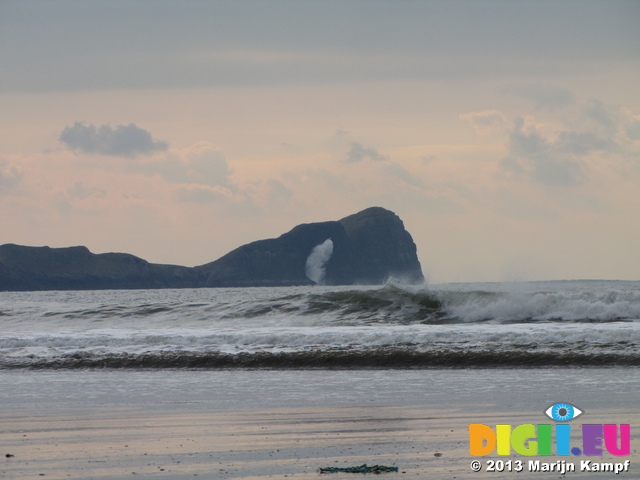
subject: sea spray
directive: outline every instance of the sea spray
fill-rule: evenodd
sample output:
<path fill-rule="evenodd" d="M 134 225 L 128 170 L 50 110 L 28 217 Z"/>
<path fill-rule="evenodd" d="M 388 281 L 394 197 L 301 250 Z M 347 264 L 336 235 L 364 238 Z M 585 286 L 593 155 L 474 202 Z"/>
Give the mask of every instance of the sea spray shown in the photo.
<path fill-rule="evenodd" d="M 305 275 L 317 284 L 322 285 L 324 281 L 326 270 L 326 265 L 333 253 L 333 241 L 329 238 L 320 244 L 314 247 L 311 252 L 306 261 L 305 270 Z"/>

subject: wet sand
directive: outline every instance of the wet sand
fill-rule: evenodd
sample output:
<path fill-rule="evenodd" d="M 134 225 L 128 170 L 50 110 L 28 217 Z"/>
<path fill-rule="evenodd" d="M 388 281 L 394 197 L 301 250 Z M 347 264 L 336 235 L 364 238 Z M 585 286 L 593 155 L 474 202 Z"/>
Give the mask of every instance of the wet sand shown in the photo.
<path fill-rule="evenodd" d="M 399 467 L 413 477 L 456 469 L 454 458 L 464 456 L 465 444 L 464 418 L 439 414 L 391 407 L 369 408 L 342 407 L 325 409 L 274 409 L 254 411 L 203 413 L 165 413 L 158 415 L 135 409 L 86 411 L 81 414 L 34 416 L 25 419 L 1 415 L 0 451 L 16 455 L 1 460 L 0 472 L 3 478 L 30 479 L 43 475 L 50 479 L 77 478 L 161 478 L 176 479 L 200 477 L 207 478 L 319 478 L 318 467 L 385 464 Z M 354 477 L 346 474 L 325 475 L 321 478 Z"/>
<path fill-rule="evenodd" d="M 533 478 L 640 478 L 640 400 L 626 400 L 628 407 L 607 408 L 606 388 L 602 390 L 599 398 L 591 397 L 588 423 L 628 423 L 632 425 L 632 456 L 620 458 L 607 455 L 597 460 L 609 462 L 631 460 L 631 470 L 620 474 L 569 472 L 565 475 L 537 472 L 472 473 L 469 463 L 476 459 L 469 454 L 468 425 L 473 422 L 494 425 L 501 423 L 553 423 L 536 410 L 520 411 L 517 396 L 494 396 L 479 391 L 474 402 L 466 395 L 437 396 L 421 406 L 398 396 L 394 405 L 385 400 L 390 391 L 378 398 L 345 392 L 346 399 L 333 395 L 333 403 L 325 399 L 315 403 L 310 395 L 282 402 L 287 406 L 276 406 L 277 398 L 265 396 L 264 407 L 257 408 L 261 391 L 256 391 L 253 399 L 220 405 L 211 389 L 212 402 L 194 401 L 187 388 L 181 395 L 173 383 L 169 402 L 152 401 L 153 391 L 147 397 L 126 395 L 134 389 L 149 389 L 140 381 L 146 378 L 162 378 L 161 374 L 140 374 L 129 379 L 129 387 L 112 384 L 110 397 L 75 395 L 76 403 L 62 400 L 51 382 L 56 379 L 65 388 L 64 379 L 70 377 L 79 388 L 88 388 L 79 379 L 93 377 L 109 385 L 109 373 L 93 372 L 82 377 L 78 374 L 47 374 L 48 384 L 39 388 L 45 396 L 50 389 L 50 398 L 38 397 L 30 389 L 20 385 L 25 379 L 16 373 L 15 384 L 24 401 L 9 402 L 10 394 L 4 389 L 5 400 L 0 416 L 0 478 L 19 480 L 39 478 L 58 479 L 228 479 L 288 478 L 337 480 L 362 478 L 362 473 L 319 474 L 319 467 L 381 464 L 399 467 L 399 473 L 384 473 L 382 478 L 454 479 Z M 188 372 L 182 372 L 186 388 L 189 381 L 219 378 L 215 372 L 192 377 Z M 486 460 L 530 460 L 515 454 L 511 457 L 490 456 L 479 458 L 485 464 Z M 540 460 L 551 462 L 561 459 L 579 464 L 581 457 L 559 457 L 554 455 Z M 258 384 L 260 378 L 275 372 L 240 373 Z M 291 374 L 301 382 L 310 377 L 317 379 L 326 376 L 300 373 Z M 132 374 L 117 372 L 113 378 L 127 379 Z M 323 385 L 316 385 L 317 396 L 322 397 Z M 399 378 L 409 373 L 389 372 Z M 388 389 L 394 388 L 390 379 Z"/>
<path fill-rule="evenodd" d="M 318 468 L 332 466 L 344 467 L 363 464 L 397 466 L 400 472 L 383 474 L 391 478 L 406 477 L 426 479 L 511 478 L 515 473 L 471 473 L 467 427 L 469 423 L 497 424 L 503 420 L 499 415 L 461 412 L 457 409 L 433 411 L 403 407 L 339 407 L 307 409 L 272 409 L 257 411 L 174 413 L 154 414 L 143 409 L 95 409 L 75 414 L 39 415 L 21 418 L 3 412 L 1 417 L 0 450 L 3 454 L 0 469 L 1 478 L 18 480 L 38 478 L 57 479 L 86 479 L 157 478 L 176 479 L 197 478 L 240 479 L 273 478 L 328 479 L 359 478 L 358 474 L 319 474 Z M 637 448 L 631 457 L 632 469 L 620 478 L 640 478 Z M 570 478 L 612 478 L 611 474 L 568 474 Z M 521 472 L 517 478 L 538 478 L 546 474 Z M 631 442 L 637 446 L 639 438 L 636 432 Z M 512 459 L 529 460 L 514 455 Z M 542 461 L 556 461 L 557 456 Z M 606 461 L 618 461 L 608 456 Z"/>

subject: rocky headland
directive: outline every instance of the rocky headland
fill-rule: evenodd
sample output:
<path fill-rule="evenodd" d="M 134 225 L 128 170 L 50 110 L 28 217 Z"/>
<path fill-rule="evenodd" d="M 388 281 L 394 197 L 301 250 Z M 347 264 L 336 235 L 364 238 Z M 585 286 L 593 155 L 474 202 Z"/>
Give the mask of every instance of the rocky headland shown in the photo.
<path fill-rule="evenodd" d="M 122 253 L 93 254 L 84 246 L 63 248 L 35 247 L 7 244 L 0 246 L 0 291 L 172 288 L 280 286 L 324 284 L 328 285 L 381 284 L 392 278 L 404 283 L 422 283 L 424 279 L 413 239 L 396 213 L 379 207 L 372 207 L 337 221 L 301 224 L 277 238 L 256 241 L 239 247 L 215 261 L 196 267 L 154 264 L 133 255 Z"/>

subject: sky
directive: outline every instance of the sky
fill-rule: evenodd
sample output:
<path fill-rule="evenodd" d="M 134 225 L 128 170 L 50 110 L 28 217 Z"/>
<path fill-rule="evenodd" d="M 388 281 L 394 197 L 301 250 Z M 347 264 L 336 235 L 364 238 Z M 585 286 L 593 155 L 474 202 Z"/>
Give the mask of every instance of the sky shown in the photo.
<path fill-rule="evenodd" d="M 206 263 L 247 242 L 276 237 L 300 223 L 336 220 L 373 205 L 397 212 L 414 239 L 428 283 L 578 279 L 640 280 L 640 1 L 483 0 L 169 1 L 64 1 L 0 0 L 0 243 L 56 247 L 86 245 L 93 253 L 128 252 L 152 262 L 192 266 Z"/>

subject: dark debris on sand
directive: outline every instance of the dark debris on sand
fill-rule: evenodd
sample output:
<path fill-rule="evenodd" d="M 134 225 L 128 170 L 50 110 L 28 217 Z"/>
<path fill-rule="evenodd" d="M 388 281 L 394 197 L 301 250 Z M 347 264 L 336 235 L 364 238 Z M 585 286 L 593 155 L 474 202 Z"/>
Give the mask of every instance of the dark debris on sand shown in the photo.
<path fill-rule="evenodd" d="M 390 467 L 382 465 L 367 466 L 366 463 L 362 465 L 353 467 L 329 467 L 319 468 L 319 473 L 336 473 L 340 472 L 355 473 L 373 473 L 377 474 L 391 472 L 398 472 L 398 467 Z"/>

